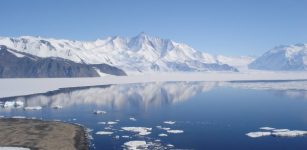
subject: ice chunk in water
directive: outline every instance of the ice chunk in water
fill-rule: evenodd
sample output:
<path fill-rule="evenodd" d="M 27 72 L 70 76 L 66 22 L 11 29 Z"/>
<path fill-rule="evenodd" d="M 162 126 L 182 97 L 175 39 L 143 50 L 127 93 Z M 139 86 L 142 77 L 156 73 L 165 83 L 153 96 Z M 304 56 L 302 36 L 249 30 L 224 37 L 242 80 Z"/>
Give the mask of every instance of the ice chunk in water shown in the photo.
<path fill-rule="evenodd" d="M 270 136 L 271 134 L 271 132 L 262 132 L 258 131 L 260 132 L 250 132 L 246 134 L 248 136 L 252 138 L 256 138 L 266 136 Z"/>
<path fill-rule="evenodd" d="M 185 132 L 182 130 L 167 130 L 168 133 L 177 134 Z"/>
<path fill-rule="evenodd" d="M 41 110 L 43 108 L 40 106 L 27 106 L 29 107 L 24 107 L 24 110 Z"/>
<path fill-rule="evenodd" d="M 294 137 L 307 135 L 307 131 L 294 130 L 290 130 L 290 131 L 275 132 L 272 133 L 273 136 L 288 137 Z"/>
<path fill-rule="evenodd" d="M 95 113 L 93 114 L 99 115 L 106 114 L 106 112 L 105 111 L 97 110 L 93 112 Z"/>
<path fill-rule="evenodd" d="M 11 108 L 15 106 L 15 102 L 10 101 L 6 101 L 3 106 L 5 108 Z"/>
<path fill-rule="evenodd" d="M 149 146 L 147 145 L 146 141 L 129 141 L 125 143 L 124 142 L 124 147 L 130 150 L 145 149 Z"/>
<path fill-rule="evenodd" d="M 171 124 L 169 125 L 175 124 L 175 121 L 164 121 L 165 124 Z"/>
<path fill-rule="evenodd" d="M 160 134 L 157 136 L 164 137 L 169 136 L 166 134 L 162 134 L 164 133 Z"/>
<path fill-rule="evenodd" d="M 105 131 L 99 131 L 95 133 L 98 135 L 109 135 L 113 134 L 113 132 Z"/>
<path fill-rule="evenodd" d="M 264 130 L 274 130 L 276 128 L 266 127 L 262 127 L 259 129 Z"/>
<path fill-rule="evenodd" d="M 136 121 L 136 119 L 132 117 L 130 118 L 129 119 L 129 120 L 134 121 Z"/>
<path fill-rule="evenodd" d="M 151 134 L 151 132 L 149 132 L 153 129 L 152 128 L 140 127 L 122 127 L 123 130 L 132 132 L 139 133 L 137 134 L 142 136 Z"/>

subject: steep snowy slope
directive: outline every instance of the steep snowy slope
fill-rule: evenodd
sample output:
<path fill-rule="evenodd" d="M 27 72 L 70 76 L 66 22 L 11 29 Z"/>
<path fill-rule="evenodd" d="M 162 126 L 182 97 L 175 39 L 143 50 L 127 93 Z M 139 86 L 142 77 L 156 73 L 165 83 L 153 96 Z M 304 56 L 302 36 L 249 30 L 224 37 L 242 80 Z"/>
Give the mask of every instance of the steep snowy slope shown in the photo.
<path fill-rule="evenodd" d="M 226 64 L 223 64 L 210 54 L 200 52 L 195 50 L 187 45 L 178 43 L 171 40 L 147 36 L 145 33 L 141 33 L 133 38 L 125 38 L 116 36 L 114 37 L 108 37 L 104 39 L 98 39 L 95 41 L 76 41 L 59 39 L 25 36 L 13 38 L 4 37 L 0 38 L 0 45 L 5 45 L 10 48 L 37 56 L 42 57 L 58 57 L 74 61 L 78 63 L 97 64 L 105 63 L 122 69 L 128 72 L 152 72 L 159 71 L 163 72 L 174 71 L 237 71 L 237 69 Z"/>
<path fill-rule="evenodd" d="M 91 64 L 77 63 L 66 59 L 55 57 L 51 57 L 43 58 L 24 53 L 11 49 L 7 48 L 6 46 L 0 45 L 0 78 L 22 78 L 55 77 L 99 77 L 101 73 L 121 76 L 126 75 L 125 72 L 115 67 L 110 66 L 106 64 Z"/>
<path fill-rule="evenodd" d="M 291 71 L 300 71 L 307 70 L 307 44 L 295 44 L 297 45 L 282 46 L 276 47 L 262 55 L 262 56 L 258 58 L 249 65 L 250 70 L 251 69 L 266 70 L 270 70 Z"/>

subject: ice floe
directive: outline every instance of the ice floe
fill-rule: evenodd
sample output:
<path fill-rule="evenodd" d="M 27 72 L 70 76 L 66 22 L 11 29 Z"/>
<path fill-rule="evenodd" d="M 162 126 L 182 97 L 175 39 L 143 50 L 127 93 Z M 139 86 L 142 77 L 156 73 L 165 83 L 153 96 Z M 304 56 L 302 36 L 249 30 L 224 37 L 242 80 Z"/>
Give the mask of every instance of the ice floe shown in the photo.
<path fill-rule="evenodd" d="M 122 127 L 123 130 L 136 133 L 141 136 L 148 135 L 152 133 L 150 132 L 152 129 L 153 128 L 140 127 Z"/>
<path fill-rule="evenodd" d="M 129 119 L 129 120 L 134 121 L 136 121 L 136 119 L 132 117 L 130 118 Z"/>
<path fill-rule="evenodd" d="M 135 150 L 142 149 L 146 149 L 148 146 L 146 142 L 147 141 L 129 141 L 125 143 L 124 144 L 124 148 L 125 148 L 129 150 Z"/>
<path fill-rule="evenodd" d="M 16 101 L 15 104 L 16 107 L 23 107 L 24 106 L 24 102 L 22 101 Z"/>
<path fill-rule="evenodd" d="M 260 132 L 250 132 L 246 134 L 248 136 L 252 138 L 256 138 L 266 136 L 270 136 L 271 134 L 271 132 L 262 132 L 258 131 Z"/>
<path fill-rule="evenodd" d="M 168 133 L 177 134 L 185 132 L 182 130 L 167 130 Z"/>
<path fill-rule="evenodd" d="M 294 130 L 290 130 L 290 131 L 277 132 L 273 132 L 272 134 L 273 136 L 286 137 L 292 137 L 303 136 L 307 135 L 307 131 Z"/>
<path fill-rule="evenodd" d="M 163 130 L 167 131 L 171 129 L 171 128 L 159 126 L 156 126 L 157 128 Z"/>
<path fill-rule="evenodd" d="M 171 124 L 169 125 L 175 124 L 175 121 L 164 121 L 165 124 Z"/>
<path fill-rule="evenodd" d="M 32 106 L 30 107 L 29 105 L 28 107 L 24 107 L 24 110 L 41 110 L 43 108 L 40 106 Z"/>
<path fill-rule="evenodd" d="M 287 132 L 291 130 L 288 129 L 275 129 L 271 131 L 275 132 Z"/>
<path fill-rule="evenodd" d="M 166 146 L 168 147 L 172 147 L 171 148 L 175 146 L 171 144 L 167 144 Z"/>
<path fill-rule="evenodd" d="M 265 130 L 274 130 L 276 128 L 268 127 L 262 127 L 258 129 Z"/>
<path fill-rule="evenodd" d="M 119 122 L 110 121 L 106 123 L 109 125 L 113 125 L 118 123 Z"/>
<path fill-rule="evenodd" d="M 11 101 L 6 101 L 3 106 L 5 108 L 11 108 L 15 106 L 15 102 Z"/>
<path fill-rule="evenodd" d="M 162 134 L 160 134 L 157 136 L 164 137 L 169 136 L 166 134 L 160 133 Z"/>
<path fill-rule="evenodd" d="M 254 132 L 250 132 L 246 134 L 246 135 L 250 137 L 255 138 L 266 136 L 284 137 L 292 137 L 303 136 L 307 135 L 307 131 L 297 130 L 281 129 L 277 129 L 269 127 L 263 127 L 259 129 L 266 130 L 268 131 L 264 132 L 260 132 L 262 131 Z"/>
<path fill-rule="evenodd" d="M 125 135 L 123 135 L 122 138 L 129 138 L 129 136 Z"/>
<path fill-rule="evenodd" d="M 99 131 L 95 133 L 98 135 L 109 135 L 113 134 L 113 132 L 105 131 Z"/>
<path fill-rule="evenodd" d="M 99 122 L 96 124 L 101 124 L 105 125 L 107 123 L 105 122 Z"/>
<path fill-rule="evenodd" d="M 95 109 L 94 114 L 99 115 L 106 114 L 106 111 L 96 110 Z"/>

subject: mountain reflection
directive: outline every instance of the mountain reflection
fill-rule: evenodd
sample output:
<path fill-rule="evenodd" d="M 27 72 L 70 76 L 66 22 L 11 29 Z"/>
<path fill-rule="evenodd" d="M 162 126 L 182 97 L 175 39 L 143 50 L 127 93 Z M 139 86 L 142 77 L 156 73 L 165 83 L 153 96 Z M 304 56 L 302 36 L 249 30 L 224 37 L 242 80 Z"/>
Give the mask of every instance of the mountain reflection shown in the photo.
<path fill-rule="evenodd" d="M 307 81 L 297 81 L 269 82 L 264 82 L 178 82 L 150 83 L 134 84 L 112 85 L 107 85 L 91 87 L 69 88 L 60 89 L 58 90 L 40 94 L 7 98 L 0 99 L 3 101 L 20 101 L 24 102 L 25 106 L 45 106 L 49 107 L 60 106 L 67 107 L 79 105 L 94 105 L 101 107 L 115 109 L 123 109 L 129 107 L 137 108 L 146 110 L 150 107 L 160 107 L 167 106 L 186 101 L 199 93 L 207 92 L 216 87 L 225 87 L 249 89 L 262 90 L 268 90 L 278 92 L 280 96 L 295 97 L 293 98 L 307 99 Z"/>
<path fill-rule="evenodd" d="M 125 108 L 133 105 L 133 107 L 140 107 L 144 109 L 151 107 L 158 107 L 170 105 L 181 102 L 187 100 L 198 93 L 208 91 L 217 84 L 213 82 L 168 82 L 166 83 L 153 83 L 135 84 L 115 85 L 99 86 L 95 87 L 79 88 L 68 88 L 62 89 L 55 91 L 42 94 L 37 94 L 26 96 L 17 97 L 9 98 L 3 100 L 16 101 L 23 101 L 25 104 L 25 106 L 46 106 L 51 107 L 61 105 L 59 106 L 67 107 L 77 105 L 84 105 L 82 104 L 94 105 L 108 108 L 119 109 Z"/>

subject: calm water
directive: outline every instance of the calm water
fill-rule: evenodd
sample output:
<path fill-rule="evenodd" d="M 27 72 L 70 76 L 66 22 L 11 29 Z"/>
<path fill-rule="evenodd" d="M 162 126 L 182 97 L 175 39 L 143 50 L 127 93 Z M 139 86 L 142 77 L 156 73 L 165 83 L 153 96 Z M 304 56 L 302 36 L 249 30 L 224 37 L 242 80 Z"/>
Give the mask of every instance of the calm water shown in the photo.
<path fill-rule="evenodd" d="M 278 149 L 305 150 L 307 147 L 307 137 L 302 137 L 284 138 L 271 136 L 256 138 L 250 138 L 244 134 L 253 131 L 259 131 L 260 127 L 267 126 L 277 128 L 283 128 L 301 130 L 307 130 L 307 81 L 297 81 L 295 82 L 228 82 L 224 83 L 208 82 L 182 82 L 112 85 L 82 88 L 63 89 L 43 94 L 32 95 L 20 97 L 1 99 L 2 102 L 9 101 L 24 101 L 25 106 L 43 106 L 41 110 L 26 111 L 22 108 L 0 108 L 0 116 L 10 117 L 15 116 L 25 116 L 29 118 L 33 117 L 40 118 L 44 120 L 59 120 L 81 124 L 94 131 L 90 132 L 93 137 L 91 149 L 122 149 L 125 142 L 136 140 L 142 140 L 152 144 L 150 148 L 163 149 L 173 148 L 167 144 L 173 144 L 175 149 L 207 149 L 211 150 L 228 149 L 238 150 L 243 149 Z M 135 133 L 121 130 L 121 127 L 145 127 L 152 128 L 150 135 L 140 136 Z M 179 134 L 171 134 L 164 130 L 158 129 L 156 126 L 168 127 L 172 129 L 185 131 Z M 112 131 L 113 135 L 96 135 L 96 131 Z M 93 110 L 102 110 L 108 112 L 103 115 L 97 115 L 93 114 Z M 118 122 L 112 125 L 98 124 L 98 122 L 107 122 L 109 121 Z M 63 109 L 53 109 L 52 106 L 61 105 Z M 175 121 L 175 124 L 165 124 L 164 121 Z M 161 133 L 166 133 L 168 137 L 163 137 L 157 136 Z M 130 120 L 132 116 L 136 121 Z"/>

